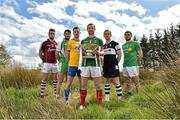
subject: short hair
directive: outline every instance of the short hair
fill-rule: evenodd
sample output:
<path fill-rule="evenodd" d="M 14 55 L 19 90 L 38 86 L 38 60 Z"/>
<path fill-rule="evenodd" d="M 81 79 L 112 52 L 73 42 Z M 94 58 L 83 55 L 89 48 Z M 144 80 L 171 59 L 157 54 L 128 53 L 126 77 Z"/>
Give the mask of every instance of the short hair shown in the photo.
<path fill-rule="evenodd" d="M 67 28 L 64 32 L 65 35 L 66 32 L 70 33 L 72 32 L 68 29 Z"/>
<path fill-rule="evenodd" d="M 124 34 L 128 33 L 132 35 L 132 32 L 131 31 L 127 31 L 123 34 L 126 35 Z"/>
<path fill-rule="evenodd" d="M 88 25 L 89 26 L 91 25 L 95 27 L 95 24 L 91 23 L 90 22 L 87 26 L 88 29 Z"/>
<path fill-rule="evenodd" d="M 50 28 L 48 33 L 50 33 L 50 31 L 55 32 L 55 29 L 51 28 Z"/>
<path fill-rule="evenodd" d="M 111 35 L 111 31 L 108 29 L 107 29 L 103 32 L 106 33 L 104 32 L 109 32 Z"/>
<path fill-rule="evenodd" d="M 73 32 L 75 29 L 81 29 L 77 26 L 73 28 Z"/>

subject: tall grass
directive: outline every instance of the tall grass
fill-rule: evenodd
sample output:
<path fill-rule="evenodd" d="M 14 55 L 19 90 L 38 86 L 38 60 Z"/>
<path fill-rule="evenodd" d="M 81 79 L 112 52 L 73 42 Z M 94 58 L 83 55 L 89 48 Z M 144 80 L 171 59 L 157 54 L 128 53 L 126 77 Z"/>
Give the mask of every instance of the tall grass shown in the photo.
<path fill-rule="evenodd" d="M 176 66 L 172 65 L 171 67 L 164 66 L 164 68 L 156 78 L 157 81 L 161 81 L 158 83 L 162 85 L 161 91 L 153 91 L 149 89 L 146 89 L 146 94 L 152 101 L 152 109 L 157 112 L 159 117 L 161 118 L 176 119 L 180 119 L 180 68 L 178 64 L 174 65 Z M 156 93 L 156 94 L 153 93 L 157 92 Z"/>
<path fill-rule="evenodd" d="M 145 90 L 145 95 L 143 91 L 143 93 L 139 95 L 134 94 L 133 97 L 125 97 L 120 101 L 117 100 L 116 95 L 115 88 L 113 84 L 112 85 L 110 103 L 107 105 L 103 97 L 103 104 L 100 106 L 97 105 L 96 95 L 96 91 L 94 85 L 94 81 L 90 80 L 88 83 L 88 93 L 86 101 L 86 109 L 82 111 L 78 109 L 80 104 L 79 91 L 79 82 L 76 77 L 73 82 L 72 89 L 72 94 L 70 99 L 70 103 L 68 106 L 64 104 L 63 96 L 62 94 L 60 99 L 55 99 L 55 96 L 53 94 L 53 89 L 52 84 L 47 84 L 46 90 L 48 95 L 44 98 L 40 98 L 39 94 L 40 92 L 40 88 L 41 72 L 33 70 L 27 70 L 20 66 L 6 66 L 1 69 L 0 76 L 0 83 L 1 87 L 0 96 L 0 119 L 137 119 L 141 118 L 143 119 L 166 118 L 178 118 L 179 110 L 179 93 L 178 88 L 179 84 L 174 84 L 174 81 L 179 81 L 179 73 L 176 69 L 176 72 L 168 72 L 168 74 L 163 71 L 155 72 L 151 72 L 143 70 L 140 76 L 142 86 Z M 165 87 L 166 84 L 173 86 L 171 89 Z M 61 90 L 63 91 L 64 87 L 63 83 Z M 170 95 L 174 97 L 172 102 Z M 103 87 L 103 81 L 101 81 L 102 89 Z M 163 82 L 162 79 L 167 79 Z M 166 99 L 166 102 L 161 102 Z M 168 113 L 167 113 L 167 108 L 169 109 Z M 171 109 L 170 104 L 172 107 Z"/>
<path fill-rule="evenodd" d="M 16 88 L 20 89 L 20 88 L 36 86 L 37 85 L 40 83 L 40 76 L 39 71 L 28 70 L 24 68 L 20 65 L 8 65 L 4 66 L 0 66 L 1 71 L 0 72 L 0 84 L 1 88 L 15 87 Z"/>

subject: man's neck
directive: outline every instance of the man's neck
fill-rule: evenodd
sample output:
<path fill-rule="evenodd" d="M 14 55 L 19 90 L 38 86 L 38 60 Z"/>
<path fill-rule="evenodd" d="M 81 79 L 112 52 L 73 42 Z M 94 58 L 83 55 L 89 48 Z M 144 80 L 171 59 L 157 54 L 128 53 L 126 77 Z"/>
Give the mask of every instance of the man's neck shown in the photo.
<path fill-rule="evenodd" d="M 130 42 L 132 40 L 130 39 L 131 40 L 126 40 L 126 42 Z"/>
<path fill-rule="evenodd" d="M 70 39 L 65 39 L 64 37 L 64 40 L 68 41 Z"/>
<path fill-rule="evenodd" d="M 95 37 L 94 33 L 93 35 L 88 35 L 89 38 L 94 38 Z"/>
<path fill-rule="evenodd" d="M 106 44 L 110 43 L 111 41 L 111 39 L 107 40 L 106 39 Z"/>
<path fill-rule="evenodd" d="M 79 38 L 72 38 L 76 41 L 79 41 Z"/>
<path fill-rule="evenodd" d="M 53 42 L 54 40 L 55 39 L 50 39 L 49 37 L 49 41 Z"/>

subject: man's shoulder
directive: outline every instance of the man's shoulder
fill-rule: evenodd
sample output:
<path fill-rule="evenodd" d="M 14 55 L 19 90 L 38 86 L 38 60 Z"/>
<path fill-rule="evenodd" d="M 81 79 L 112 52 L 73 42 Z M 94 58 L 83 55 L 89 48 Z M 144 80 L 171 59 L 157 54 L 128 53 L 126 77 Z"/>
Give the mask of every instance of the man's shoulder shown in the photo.
<path fill-rule="evenodd" d="M 83 43 L 90 41 L 89 40 L 89 38 L 87 37 L 83 39 L 82 38 L 81 43 Z"/>
<path fill-rule="evenodd" d="M 94 39 L 101 41 L 102 41 L 102 39 L 98 37 L 95 36 Z"/>
<path fill-rule="evenodd" d="M 119 43 L 113 40 L 110 42 L 114 45 L 119 45 Z"/>

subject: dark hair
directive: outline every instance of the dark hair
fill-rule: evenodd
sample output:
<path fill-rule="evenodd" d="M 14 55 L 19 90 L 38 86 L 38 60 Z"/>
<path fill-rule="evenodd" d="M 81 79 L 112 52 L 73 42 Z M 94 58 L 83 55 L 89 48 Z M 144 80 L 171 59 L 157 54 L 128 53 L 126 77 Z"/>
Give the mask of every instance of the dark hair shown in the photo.
<path fill-rule="evenodd" d="M 51 28 L 49 29 L 49 33 L 50 31 L 55 32 L 55 29 Z"/>
<path fill-rule="evenodd" d="M 111 31 L 107 29 L 103 32 L 106 33 L 104 32 L 109 32 L 111 35 Z"/>
<path fill-rule="evenodd" d="M 66 32 L 70 33 L 72 32 L 68 29 L 67 28 L 64 32 L 65 35 Z"/>
<path fill-rule="evenodd" d="M 127 31 L 123 34 L 130 33 L 132 36 L 132 32 L 131 31 Z"/>
<path fill-rule="evenodd" d="M 90 23 L 87 25 L 87 29 L 89 25 L 90 26 L 91 25 L 95 27 L 96 26 L 92 23 Z"/>
<path fill-rule="evenodd" d="M 77 26 L 73 28 L 73 32 L 75 29 L 81 29 Z"/>

